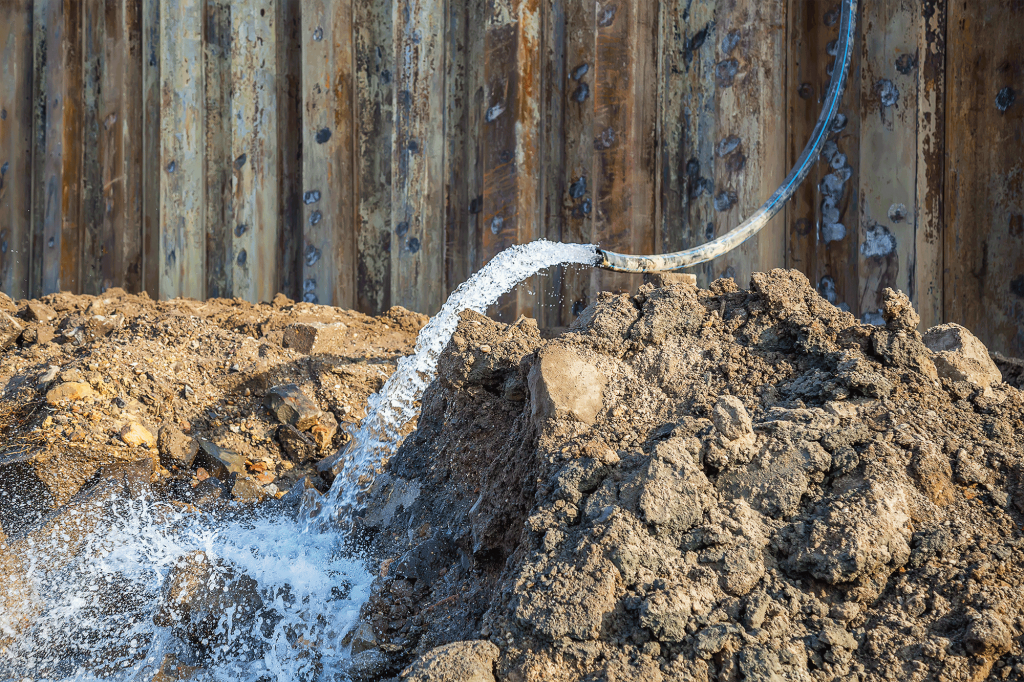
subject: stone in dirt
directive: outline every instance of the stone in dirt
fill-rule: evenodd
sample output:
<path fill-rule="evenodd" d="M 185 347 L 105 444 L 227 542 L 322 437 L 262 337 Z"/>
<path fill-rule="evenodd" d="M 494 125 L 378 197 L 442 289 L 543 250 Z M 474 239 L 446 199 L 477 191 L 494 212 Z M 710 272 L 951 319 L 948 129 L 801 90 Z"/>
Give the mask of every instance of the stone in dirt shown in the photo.
<path fill-rule="evenodd" d="M 49 306 L 39 301 L 29 301 L 26 305 L 23 314 L 24 319 L 30 321 L 44 323 L 49 322 L 57 317 L 57 313 Z"/>
<path fill-rule="evenodd" d="M 500 653 L 497 647 L 489 641 L 464 641 L 451 643 L 432 650 L 420 658 L 411 666 L 403 671 L 399 677 L 406 682 L 495 682 L 493 671 L 494 664 Z"/>
<path fill-rule="evenodd" d="M 275 417 L 281 424 L 289 424 L 304 432 L 315 424 L 322 413 L 316 403 L 295 384 L 281 384 L 268 389 L 264 399 L 264 405 Z"/>
<path fill-rule="evenodd" d="M 89 384 L 83 381 L 66 381 L 49 390 L 46 395 L 46 402 L 55 406 L 67 401 L 79 401 L 94 397 L 95 392 Z"/>
<path fill-rule="evenodd" d="M 277 438 L 286 456 L 292 461 L 301 464 L 317 460 L 317 444 L 307 435 L 289 424 L 284 424 L 278 428 Z"/>
<path fill-rule="evenodd" d="M 0 350 L 5 349 L 13 344 L 24 331 L 23 325 L 6 312 L 0 312 Z"/>
<path fill-rule="evenodd" d="M 169 468 L 173 466 L 188 468 L 192 466 L 199 449 L 199 444 L 197 440 L 184 434 L 181 429 L 172 424 L 164 424 L 159 431 L 158 446 L 162 465 Z"/>
<path fill-rule="evenodd" d="M 570 419 L 592 425 L 603 406 L 604 391 L 607 380 L 595 366 L 585 360 L 573 349 L 559 346 L 546 348 L 529 374 L 530 393 L 534 396 L 533 407 L 533 417 L 539 424 L 549 419 Z"/>
<path fill-rule="evenodd" d="M 239 476 L 236 480 L 231 489 L 231 495 L 234 500 L 242 502 L 259 502 L 267 500 L 268 494 L 257 482 L 245 477 Z"/>
<path fill-rule="evenodd" d="M 313 322 L 290 325 L 285 329 L 283 339 L 283 346 L 307 355 L 320 354 L 337 354 L 342 352 L 350 340 L 351 336 L 348 326 L 343 323 L 326 324 Z"/>
<path fill-rule="evenodd" d="M 310 433 L 321 451 L 325 450 L 331 447 L 335 435 L 338 429 L 338 423 L 335 417 L 329 412 L 323 412 L 318 419 L 316 424 L 310 429 Z"/>
<path fill-rule="evenodd" d="M 730 440 L 738 439 L 753 432 L 751 419 L 742 401 L 738 397 L 726 395 L 720 398 L 713 409 L 712 418 L 716 427 L 723 436 Z"/>
<path fill-rule="evenodd" d="M 141 447 L 152 448 L 156 446 L 157 440 L 150 431 L 140 424 L 131 422 L 123 427 L 120 432 L 121 439 L 128 445 L 132 447 Z"/>
<path fill-rule="evenodd" d="M 246 457 L 201 438 L 199 442 L 200 447 L 193 464 L 202 467 L 218 480 L 225 481 L 232 474 L 247 476 Z"/>
<path fill-rule="evenodd" d="M 924 343 L 934 354 L 933 361 L 941 377 L 956 381 L 965 381 L 985 388 L 1002 381 L 1002 375 L 983 344 L 965 328 L 954 323 L 948 323 L 931 328 L 923 336 Z"/>

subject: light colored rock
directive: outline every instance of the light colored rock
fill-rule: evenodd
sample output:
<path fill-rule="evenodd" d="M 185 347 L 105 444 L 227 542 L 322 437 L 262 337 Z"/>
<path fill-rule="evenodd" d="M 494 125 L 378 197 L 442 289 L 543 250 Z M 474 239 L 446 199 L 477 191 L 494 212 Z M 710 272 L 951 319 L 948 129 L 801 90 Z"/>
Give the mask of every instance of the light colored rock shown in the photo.
<path fill-rule="evenodd" d="M 1002 381 L 1002 376 L 998 368 L 992 360 L 984 344 L 965 328 L 955 323 L 950 323 L 932 327 L 923 336 L 924 343 L 934 354 L 933 361 L 940 376 L 955 381 L 965 381 L 985 388 Z"/>
<path fill-rule="evenodd" d="M 0 312 L 0 350 L 5 349 L 15 342 L 22 333 L 24 329 L 23 325 L 6 312 Z"/>
<path fill-rule="evenodd" d="M 494 682 L 493 666 L 500 653 L 496 645 L 488 641 L 462 641 L 448 644 L 434 649 L 423 655 L 402 672 L 401 677 L 405 682 Z"/>
<path fill-rule="evenodd" d="M 123 427 L 120 432 L 120 436 L 125 443 L 132 447 L 136 447 L 143 446 L 149 448 L 155 447 L 156 443 L 156 439 L 150 431 L 140 424 L 132 422 Z"/>
<path fill-rule="evenodd" d="M 712 415 L 713 423 L 721 434 L 730 440 L 735 440 L 753 432 L 751 418 L 741 400 L 735 396 L 725 395 L 720 398 L 714 407 Z"/>
<path fill-rule="evenodd" d="M 78 401 L 93 397 L 95 393 L 91 386 L 87 382 L 81 381 L 68 381 L 60 384 L 47 392 L 46 399 L 47 403 L 51 405 L 57 405 L 66 401 Z"/>
<path fill-rule="evenodd" d="M 286 348 L 291 348 L 301 353 L 309 355 L 314 354 L 336 353 L 340 351 L 343 343 L 348 339 L 348 327 L 343 323 L 328 324 L 311 322 L 291 324 L 284 331 L 282 345 Z"/>
<path fill-rule="evenodd" d="M 332 413 L 324 411 L 321 415 L 315 425 L 310 429 L 310 433 L 320 450 L 326 450 L 332 445 L 333 439 L 338 429 L 338 423 Z"/>
<path fill-rule="evenodd" d="M 535 423 L 539 426 L 549 419 L 570 419 L 592 425 L 603 406 L 606 377 L 592 364 L 584 360 L 572 349 L 557 345 L 551 345 L 542 350 L 539 359 L 529 373 L 528 381 L 532 402 L 532 414 Z"/>
<path fill-rule="evenodd" d="M 30 301 L 26 306 L 24 313 L 24 319 L 37 322 L 48 322 L 56 318 L 56 312 L 48 306 L 38 301 Z"/>

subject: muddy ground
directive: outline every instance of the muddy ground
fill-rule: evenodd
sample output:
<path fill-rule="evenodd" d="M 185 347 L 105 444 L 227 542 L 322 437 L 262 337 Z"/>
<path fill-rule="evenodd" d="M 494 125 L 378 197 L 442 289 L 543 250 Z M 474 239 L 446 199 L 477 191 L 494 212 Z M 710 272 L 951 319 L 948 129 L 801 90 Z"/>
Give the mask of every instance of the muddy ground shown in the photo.
<path fill-rule="evenodd" d="M 528 318 L 509 326 L 466 312 L 424 399 L 419 424 L 369 489 L 352 534 L 378 578 L 352 638 L 351 679 L 436 681 L 759 680 L 1024 680 L 1024 399 L 1020 361 L 991 356 L 968 331 L 950 325 L 919 333 L 917 316 L 901 294 L 887 295 L 884 326 L 862 325 L 821 298 L 800 273 L 777 271 L 753 276 L 749 292 L 724 279 L 704 291 L 688 284 L 646 285 L 633 296 L 604 294 L 569 329 L 550 339 Z M 270 306 L 227 301 L 158 303 L 112 291 L 100 298 L 57 295 L 38 302 L 2 302 L 7 348 L 0 361 L 4 406 L 0 457 L 1 543 L 13 552 L 42 523 L 131 461 L 156 495 L 195 508 L 262 503 L 294 514 L 292 490 L 325 490 L 330 476 L 316 466 L 344 443 L 366 400 L 413 344 L 424 318 L 396 308 L 378 319 L 279 298 Z M 189 679 L 192 667 L 162 671 L 159 680 Z"/>

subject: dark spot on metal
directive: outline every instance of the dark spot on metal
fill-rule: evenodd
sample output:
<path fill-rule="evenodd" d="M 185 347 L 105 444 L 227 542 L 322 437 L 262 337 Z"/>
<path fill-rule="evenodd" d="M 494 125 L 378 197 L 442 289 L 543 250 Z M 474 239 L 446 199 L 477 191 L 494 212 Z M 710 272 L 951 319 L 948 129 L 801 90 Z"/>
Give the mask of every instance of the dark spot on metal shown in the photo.
<path fill-rule="evenodd" d="M 386 85 L 391 83 L 392 77 L 391 71 L 387 69 L 383 69 L 380 74 L 381 82 Z"/>
<path fill-rule="evenodd" d="M 581 205 L 581 210 L 584 216 L 590 215 L 592 211 L 592 204 L 591 199 L 588 198 L 583 201 Z"/>
<path fill-rule="evenodd" d="M 313 190 L 307 191 L 303 194 L 303 200 L 304 204 L 309 205 L 318 202 L 321 198 L 321 194 L 319 190 Z"/>
<path fill-rule="evenodd" d="M 6 120 L 7 116 L 7 110 L 5 109 L 0 109 L 0 120 Z"/>
<path fill-rule="evenodd" d="M 864 242 L 861 244 L 860 251 L 863 256 L 867 257 L 882 258 L 896 251 L 897 241 L 895 235 L 885 226 L 877 222 L 866 229 Z"/>
<path fill-rule="evenodd" d="M 841 9 L 839 5 L 837 5 L 826 11 L 823 17 L 823 22 L 826 27 L 834 26 L 839 20 L 841 13 Z"/>
<path fill-rule="evenodd" d="M 822 222 L 827 225 L 836 224 L 840 219 L 840 212 L 838 208 L 828 200 L 822 202 L 821 210 L 822 214 Z"/>
<path fill-rule="evenodd" d="M 601 27 L 607 27 L 611 26 L 615 19 L 617 8 L 616 4 L 609 3 L 598 13 L 598 25 Z"/>
<path fill-rule="evenodd" d="M 714 183 L 712 179 L 708 178 L 700 178 L 697 183 L 696 197 L 698 197 L 702 194 L 712 195 L 714 191 Z"/>
<path fill-rule="evenodd" d="M 826 66 L 826 74 L 830 79 L 834 71 L 835 63 L 835 59 L 831 59 Z"/>
<path fill-rule="evenodd" d="M 0 244 L 0 252 L 7 254 L 8 245 L 8 242 L 4 239 Z"/>
<path fill-rule="evenodd" d="M 172 161 L 167 165 L 166 169 L 168 173 L 174 173 L 176 169 L 176 161 Z"/>
<path fill-rule="evenodd" d="M 586 301 L 581 299 L 573 302 L 571 310 L 573 316 L 577 317 L 586 309 L 587 305 Z"/>
<path fill-rule="evenodd" d="M 316 294 L 312 292 L 306 292 L 303 297 L 303 301 L 308 303 L 317 304 L 318 302 L 318 298 Z"/>
<path fill-rule="evenodd" d="M 248 224 L 240 224 L 235 227 L 234 233 L 236 237 L 241 237 L 247 232 L 248 228 Z"/>
<path fill-rule="evenodd" d="M 499 234 L 501 228 L 503 224 L 503 216 L 494 216 L 490 223 L 490 228 L 491 232 L 495 235 Z"/>
<path fill-rule="evenodd" d="M 684 60 L 687 65 L 691 63 L 695 52 L 701 48 L 705 42 L 709 33 L 714 27 L 714 22 L 711 21 L 691 37 L 687 38 L 684 44 L 683 54 Z"/>
<path fill-rule="evenodd" d="M 587 182 L 586 176 L 581 176 L 570 184 L 569 193 L 570 197 L 574 199 L 580 199 L 585 195 Z"/>
<path fill-rule="evenodd" d="M 837 114 L 833 121 L 832 128 L 832 132 L 840 132 L 845 129 L 848 124 L 848 117 L 841 113 Z"/>
<path fill-rule="evenodd" d="M 307 278 L 303 283 L 303 289 L 304 293 L 309 293 L 315 291 L 317 284 L 316 278 Z"/>
<path fill-rule="evenodd" d="M 247 251 L 243 248 L 237 255 L 236 261 L 239 266 L 245 266 L 247 261 Z"/>
<path fill-rule="evenodd" d="M 318 130 L 315 136 L 315 141 L 319 144 L 323 144 L 331 139 L 332 133 L 329 128 L 323 128 Z"/>
<path fill-rule="evenodd" d="M 50 248 L 54 247 L 55 241 L 53 236 L 48 239 L 47 246 Z"/>
<path fill-rule="evenodd" d="M 2 176 L 6 174 L 9 168 L 9 162 L 4 162 L 2 166 L 0 166 L 0 176 Z"/>
<path fill-rule="evenodd" d="M 731 190 L 724 190 L 716 195 L 713 202 L 715 210 L 719 212 L 723 212 L 729 210 L 737 203 L 738 199 L 737 194 Z"/>
<path fill-rule="evenodd" d="M 404 89 L 398 92 L 398 101 L 402 109 L 407 111 L 411 108 L 412 102 L 412 97 L 411 93 L 408 89 Z"/>
<path fill-rule="evenodd" d="M 166 263 L 168 267 L 173 267 L 176 262 L 176 253 L 173 249 L 168 252 L 166 259 Z M 49 244 L 52 248 L 53 244 L 53 238 L 51 238 Z"/>
<path fill-rule="evenodd" d="M 826 54 L 832 57 L 836 57 L 838 53 L 838 40 L 834 39 L 827 42 L 825 50 Z"/>
<path fill-rule="evenodd" d="M 882 105 L 886 107 L 893 106 L 898 102 L 899 96 L 899 91 L 895 84 L 890 79 L 881 79 L 875 83 L 874 89 L 879 98 Z"/>
<path fill-rule="evenodd" d="M 1016 91 L 1011 87 L 1008 86 L 1001 89 L 997 94 L 995 100 L 996 106 L 1001 112 L 1005 112 L 1015 103 L 1016 97 Z"/>
<path fill-rule="evenodd" d="M 407 145 L 408 150 L 413 154 L 417 154 L 420 148 L 419 147 L 418 140 L 414 139 L 410 139 Z"/>
<path fill-rule="evenodd" d="M 235 159 L 234 164 L 235 169 L 241 169 L 245 164 L 247 160 L 247 154 L 243 153 Z"/>
<path fill-rule="evenodd" d="M 847 156 L 842 153 L 837 153 L 831 158 L 830 163 L 831 167 L 835 170 L 840 170 L 847 167 Z"/>
<path fill-rule="evenodd" d="M 801 99 L 808 100 L 813 96 L 813 87 L 809 82 L 805 82 L 800 84 L 797 90 L 797 94 Z"/>
<path fill-rule="evenodd" d="M 413 237 L 408 240 L 407 245 L 409 252 L 415 254 L 420 250 L 420 241 L 417 237 Z"/>
<path fill-rule="evenodd" d="M 722 41 L 722 45 L 721 46 L 723 54 L 729 55 L 738 45 L 740 41 L 740 32 L 737 30 L 732 30 L 726 34 Z"/>
<path fill-rule="evenodd" d="M 822 277 L 817 287 L 816 286 L 818 293 L 830 303 L 835 304 L 837 299 L 836 289 L 834 280 L 831 276 L 827 276 Z"/>
<path fill-rule="evenodd" d="M 579 103 L 583 103 L 589 96 L 589 87 L 587 83 L 581 82 L 575 90 L 572 96 L 573 100 Z"/>
<path fill-rule="evenodd" d="M 895 223 L 900 223 L 907 219 L 908 211 L 906 205 L 901 203 L 893 203 L 888 210 L 888 216 L 891 221 Z"/>
<path fill-rule="evenodd" d="M 818 188 L 819 192 L 834 203 L 832 204 L 838 205 L 843 196 L 844 190 L 844 180 L 835 173 L 829 173 L 819 183 Z"/>
<path fill-rule="evenodd" d="M 312 244 L 307 244 L 304 250 L 304 258 L 306 266 L 312 266 L 321 258 L 321 251 Z"/>
<path fill-rule="evenodd" d="M 728 172 L 733 173 L 740 172 L 745 166 L 746 157 L 742 152 L 738 151 L 728 157 L 726 161 L 726 168 Z"/>
<path fill-rule="evenodd" d="M 504 150 L 499 154 L 499 159 L 501 163 L 508 163 L 512 161 L 513 155 L 510 150 Z"/>
<path fill-rule="evenodd" d="M 422 43 L 422 31 L 417 30 L 412 33 L 411 37 L 413 44 L 418 45 Z"/>
<path fill-rule="evenodd" d="M 713 222 L 708 222 L 705 227 L 704 235 L 705 241 L 712 241 L 715 237 L 715 228 Z"/>
<path fill-rule="evenodd" d="M 741 140 L 738 136 L 730 135 L 721 139 L 717 147 L 717 153 L 719 157 L 724 157 L 736 150 L 741 145 Z"/>
<path fill-rule="evenodd" d="M 1024 298 L 1024 275 L 1019 275 L 1010 282 L 1010 291 L 1020 298 Z"/>
<path fill-rule="evenodd" d="M 812 225 L 809 219 L 803 218 L 798 218 L 795 223 L 795 230 L 799 236 L 806 236 L 811 233 Z"/>
<path fill-rule="evenodd" d="M 313 33 L 313 40 L 318 42 L 323 40 L 323 31 L 322 27 L 317 27 Z"/>
<path fill-rule="evenodd" d="M 322 213 L 319 211 L 313 211 L 309 217 L 309 224 L 314 225 L 318 224 L 322 219 Z"/>
<path fill-rule="evenodd" d="M 821 155 L 827 162 L 831 164 L 832 160 L 838 153 L 838 146 L 836 142 L 832 140 L 828 140 L 823 144 Z"/>
<path fill-rule="evenodd" d="M 589 65 L 585 63 L 578 66 L 572 71 L 571 76 L 572 79 L 578 81 L 589 71 Z"/>
<path fill-rule="evenodd" d="M 398 223 L 396 227 L 396 235 L 399 237 L 403 237 L 409 230 L 409 224 L 406 220 Z"/>
<path fill-rule="evenodd" d="M 479 195 L 470 201 L 469 208 L 469 212 L 472 214 L 477 214 L 481 212 L 482 208 L 483 199 L 482 195 Z"/>
<path fill-rule="evenodd" d="M 485 114 L 485 123 L 489 123 L 495 121 L 505 110 L 505 103 L 499 102 L 488 108 Z"/>
<path fill-rule="evenodd" d="M 735 267 L 731 266 L 726 267 L 722 274 L 722 278 L 729 279 L 735 279 L 736 274 Z"/>
<path fill-rule="evenodd" d="M 686 165 L 686 175 L 692 178 L 699 176 L 700 170 L 700 165 L 699 161 L 695 158 L 691 158 Z"/>
<path fill-rule="evenodd" d="M 610 148 L 614 143 L 616 138 L 614 129 L 610 127 L 604 130 L 596 139 L 595 137 L 594 148 L 597 150 L 602 150 Z"/>
<path fill-rule="evenodd" d="M 913 71 L 917 64 L 916 57 L 909 53 L 902 54 L 896 59 L 895 64 L 896 70 L 903 75 L 908 75 Z"/>
<path fill-rule="evenodd" d="M 1011 214 L 1009 220 L 1009 235 L 1012 237 L 1019 238 L 1024 236 L 1024 215 L 1020 214 Z"/>
<path fill-rule="evenodd" d="M 716 66 L 716 81 L 720 87 L 730 87 L 733 83 L 739 69 L 739 64 L 738 60 L 733 58 L 720 61 Z"/>
<path fill-rule="evenodd" d="M 821 229 L 821 233 L 822 241 L 826 244 L 843 240 L 847 233 L 845 225 L 839 222 L 827 223 L 823 222 Z"/>

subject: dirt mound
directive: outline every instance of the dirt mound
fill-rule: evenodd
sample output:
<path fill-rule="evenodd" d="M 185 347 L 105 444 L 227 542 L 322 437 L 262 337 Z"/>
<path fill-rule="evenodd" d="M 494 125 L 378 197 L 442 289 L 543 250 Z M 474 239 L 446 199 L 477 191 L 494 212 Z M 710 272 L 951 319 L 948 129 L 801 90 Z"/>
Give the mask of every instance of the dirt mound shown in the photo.
<path fill-rule="evenodd" d="M 238 300 L 156 302 L 114 289 L 99 297 L 59 294 L 32 301 L 0 300 L 1 325 L 11 332 L 0 337 L 0 532 L 17 541 L 55 510 L 98 482 L 102 467 L 151 458 L 155 494 L 186 504 L 207 506 L 232 499 L 258 500 L 278 497 L 309 475 L 309 484 L 327 489 L 314 467 L 321 458 L 336 451 L 349 437 L 346 428 L 363 418 L 367 396 L 380 388 L 400 357 L 411 352 L 425 317 L 397 307 L 377 318 L 277 296 L 272 304 L 254 305 Z M 285 394 L 285 403 L 268 402 L 269 393 Z"/>
<path fill-rule="evenodd" d="M 801 274 L 779 270 L 753 276 L 749 292 L 721 279 L 705 291 L 683 283 L 659 289 L 647 284 L 635 296 L 603 294 L 566 333 L 546 341 L 529 319 L 509 326 L 467 313 L 440 361 L 439 375 L 424 398 L 418 427 L 377 479 L 357 525 L 380 573 L 353 641 L 354 671 L 367 679 L 454 680 L 471 668 L 473 680 L 942 680 L 1024 679 L 1024 456 L 1024 394 L 1005 383 L 978 339 L 952 324 L 918 334 L 918 317 L 903 294 L 886 292 L 884 326 L 866 326 L 822 299 Z"/>

